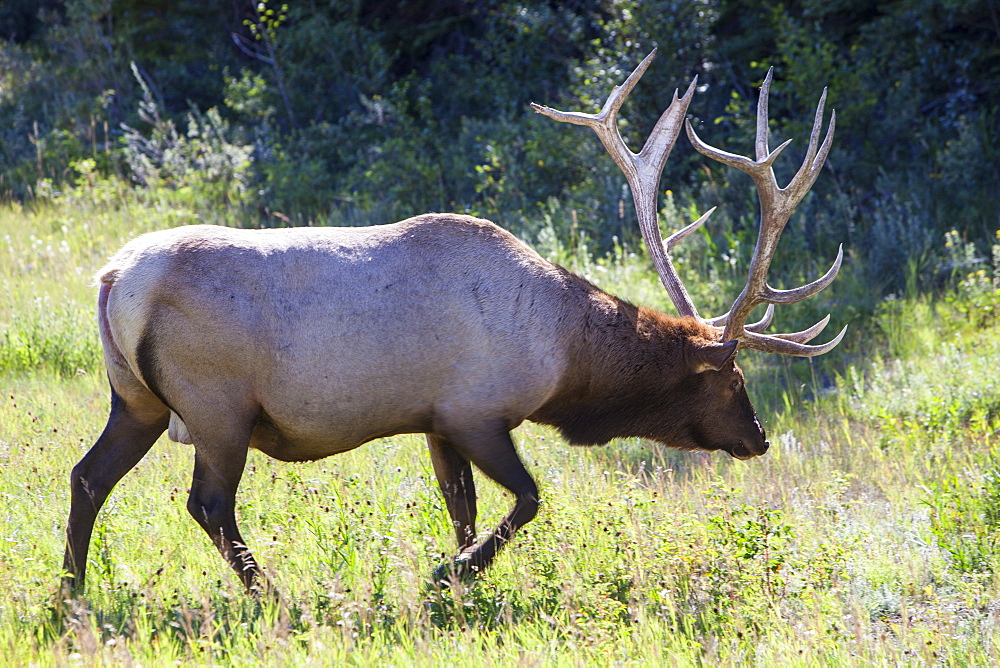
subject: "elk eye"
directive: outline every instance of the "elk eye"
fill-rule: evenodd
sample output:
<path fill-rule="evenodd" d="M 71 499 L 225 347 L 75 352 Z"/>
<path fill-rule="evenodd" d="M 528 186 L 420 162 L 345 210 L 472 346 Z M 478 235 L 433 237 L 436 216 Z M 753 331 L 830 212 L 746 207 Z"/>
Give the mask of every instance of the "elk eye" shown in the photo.
<path fill-rule="evenodd" d="M 738 393 L 740 390 L 742 386 L 742 384 L 740 380 L 734 380 L 731 385 L 731 388 L 734 393 Z"/>

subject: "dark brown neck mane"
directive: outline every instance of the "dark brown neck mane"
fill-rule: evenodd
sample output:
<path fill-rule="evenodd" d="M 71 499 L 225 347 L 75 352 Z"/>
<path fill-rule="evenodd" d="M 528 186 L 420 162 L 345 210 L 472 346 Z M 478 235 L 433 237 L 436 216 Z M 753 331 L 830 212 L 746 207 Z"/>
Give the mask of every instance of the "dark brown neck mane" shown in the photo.
<path fill-rule="evenodd" d="M 571 367 L 559 391 L 528 419 L 558 428 L 573 445 L 601 445 L 617 437 L 643 437 L 666 442 L 686 429 L 685 400 L 694 395 L 686 386 L 697 381 L 697 374 L 691 373 L 688 352 L 694 342 L 705 343 L 716 340 L 714 330 L 692 318 L 677 318 L 601 293 L 600 307 L 591 309 L 571 362 Z"/>

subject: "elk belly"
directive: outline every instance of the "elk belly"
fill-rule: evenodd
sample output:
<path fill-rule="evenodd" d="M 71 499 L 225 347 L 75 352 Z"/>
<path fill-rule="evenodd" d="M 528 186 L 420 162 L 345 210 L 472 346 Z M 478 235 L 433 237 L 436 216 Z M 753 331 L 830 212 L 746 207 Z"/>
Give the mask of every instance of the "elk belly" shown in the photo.
<path fill-rule="evenodd" d="M 193 444 L 193 440 L 185 424 L 177 414 L 171 411 L 170 415 L 168 431 L 168 437 L 175 442 L 187 444 Z"/>

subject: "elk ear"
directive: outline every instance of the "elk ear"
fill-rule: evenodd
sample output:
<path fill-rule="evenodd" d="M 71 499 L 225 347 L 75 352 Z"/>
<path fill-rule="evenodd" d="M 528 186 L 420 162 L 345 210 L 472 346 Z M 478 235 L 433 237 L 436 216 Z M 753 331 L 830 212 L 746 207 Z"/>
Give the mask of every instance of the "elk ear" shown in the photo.
<path fill-rule="evenodd" d="M 700 373 L 711 370 L 718 371 L 735 356 L 737 351 L 738 341 L 734 340 L 723 343 L 701 346 L 694 348 L 691 355 L 691 368 L 694 373 Z"/>

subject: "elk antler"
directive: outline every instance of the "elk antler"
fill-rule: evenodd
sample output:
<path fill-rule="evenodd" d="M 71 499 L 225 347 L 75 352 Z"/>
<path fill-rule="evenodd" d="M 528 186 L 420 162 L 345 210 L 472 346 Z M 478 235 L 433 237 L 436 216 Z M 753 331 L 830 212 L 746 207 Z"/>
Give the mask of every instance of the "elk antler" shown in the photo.
<path fill-rule="evenodd" d="M 625 176 L 633 195 L 637 216 L 643 238 L 660 278 L 680 315 L 699 317 L 689 295 L 681 282 L 667 253 L 678 241 L 702 224 L 713 211 L 707 213 L 690 225 L 672 235 L 666 242 L 661 238 L 657 220 L 657 196 L 661 172 L 678 136 L 696 85 L 697 77 L 692 81 L 683 97 L 677 98 L 677 90 L 669 107 L 663 112 L 639 154 L 635 154 L 625 144 L 617 128 L 617 114 L 625 100 L 657 54 L 655 48 L 631 74 L 622 85 L 614 88 L 598 114 L 564 112 L 532 103 L 532 109 L 557 121 L 587 126 L 592 128 Z"/>
<path fill-rule="evenodd" d="M 764 79 L 758 103 L 756 137 L 756 160 L 732 154 L 705 144 L 696 134 L 691 124 L 687 122 L 687 134 L 696 150 L 708 157 L 741 170 L 750 175 L 757 187 L 761 213 L 758 241 L 753 253 L 746 285 L 728 314 L 717 319 L 714 324 L 725 324 L 722 341 L 739 340 L 739 347 L 784 354 L 809 357 L 828 352 L 840 342 L 846 332 L 847 326 L 831 341 L 822 345 L 804 345 L 820 333 L 829 321 L 829 315 L 809 329 L 796 333 L 768 335 L 760 334 L 761 324 L 745 325 L 746 319 L 755 306 L 765 302 L 769 308 L 764 320 L 769 321 L 775 304 L 788 304 L 801 301 L 815 294 L 830 284 L 839 271 L 843 257 L 842 244 L 832 268 L 816 281 L 795 289 L 778 291 L 767 284 L 766 275 L 781 234 L 790 216 L 816 180 L 831 148 L 835 125 L 835 111 L 831 115 L 829 127 L 821 147 L 819 141 L 826 95 L 825 87 L 818 104 L 806 156 L 799 170 L 785 188 L 778 187 L 772 167 L 773 162 L 791 140 L 786 141 L 773 151 L 768 150 L 768 98 L 773 67 Z"/>
<path fill-rule="evenodd" d="M 830 150 L 835 122 L 834 113 L 822 147 L 817 148 L 826 93 L 825 89 L 819 103 L 805 162 L 787 187 L 783 190 L 777 186 L 771 165 L 790 140 L 770 153 L 767 146 L 767 100 L 771 78 L 770 71 L 765 80 L 758 105 L 756 161 L 712 148 L 700 140 L 688 121 L 687 133 L 696 149 L 707 156 L 747 172 L 757 185 L 762 211 L 758 243 L 754 251 L 747 284 L 728 314 L 712 319 L 701 319 L 720 330 L 722 341 L 739 340 L 739 347 L 799 356 L 815 356 L 828 351 L 838 344 L 846 332 L 846 327 L 829 343 L 817 346 L 804 345 L 820 333 L 829 321 L 829 315 L 811 328 L 797 333 L 761 335 L 773 317 L 774 305 L 800 301 L 818 292 L 832 282 L 842 263 L 842 245 L 833 267 L 817 281 L 793 290 L 775 290 L 766 284 L 766 274 L 780 235 L 792 212 L 813 184 Z M 701 318 L 669 257 L 669 251 L 680 241 L 702 225 L 714 211 L 714 207 L 694 222 L 662 240 L 657 221 L 657 195 L 662 169 L 675 143 L 697 82 L 695 76 L 683 97 L 678 98 L 676 90 L 670 105 L 662 114 L 639 154 L 633 153 L 625 144 L 617 128 L 617 114 L 625 100 L 657 54 L 655 48 L 627 78 L 623 85 L 614 88 L 598 114 L 564 112 L 532 103 L 534 110 L 558 121 L 591 127 L 624 174 L 632 192 L 642 236 L 661 280 L 680 315 Z M 769 304 L 764 316 L 759 322 L 747 325 L 746 320 L 753 308 L 762 303 Z"/>

